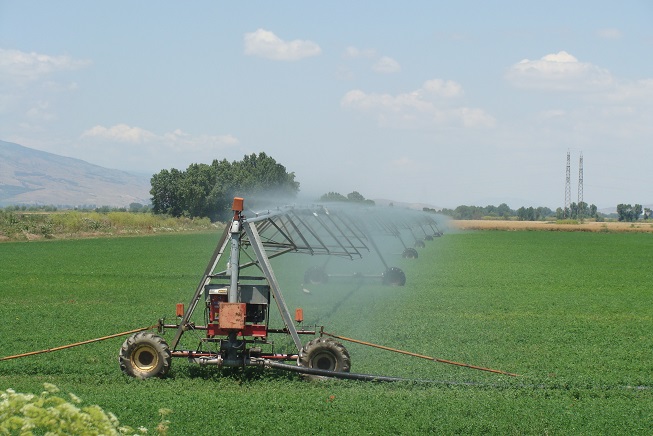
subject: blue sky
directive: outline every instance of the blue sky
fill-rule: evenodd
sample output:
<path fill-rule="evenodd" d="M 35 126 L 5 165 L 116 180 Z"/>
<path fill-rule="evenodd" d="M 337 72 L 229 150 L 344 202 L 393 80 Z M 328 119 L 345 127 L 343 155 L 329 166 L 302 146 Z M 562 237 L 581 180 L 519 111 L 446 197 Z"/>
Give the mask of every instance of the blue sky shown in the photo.
<path fill-rule="evenodd" d="M 311 200 L 331 190 L 345 194 L 357 190 L 367 198 L 383 198 L 449 207 L 464 205 L 564 206 L 566 153 L 571 152 L 572 201 L 577 201 L 578 160 L 584 156 L 584 200 L 602 208 L 624 203 L 653 204 L 653 1 L 510 1 L 314 2 L 16 1 L 0 1 L 0 139 L 112 168 L 153 174 L 165 168 L 185 169 L 190 163 L 209 163 L 214 159 L 240 160 L 246 154 L 264 151 L 297 175 L 304 197 Z"/>

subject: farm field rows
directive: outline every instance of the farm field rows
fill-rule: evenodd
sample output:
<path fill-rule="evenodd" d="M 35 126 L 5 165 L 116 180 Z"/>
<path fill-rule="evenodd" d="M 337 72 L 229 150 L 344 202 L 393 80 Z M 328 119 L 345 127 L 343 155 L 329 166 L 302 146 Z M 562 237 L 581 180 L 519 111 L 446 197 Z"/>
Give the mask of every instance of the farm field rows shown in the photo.
<path fill-rule="evenodd" d="M 317 323 L 330 332 L 420 354 L 518 373 L 518 378 L 483 372 L 344 343 L 352 356 L 352 372 L 398 376 L 432 382 L 370 383 L 346 381 L 308 382 L 292 374 L 256 370 L 220 370 L 173 359 L 171 372 L 166 379 L 135 380 L 121 374 L 117 356 L 123 337 L 57 352 L 0 362 L 0 390 L 41 393 L 45 381 L 115 414 L 125 426 L 156 428 L 161 408 L 171 409 L 169 434 L 194 434 L 230 432 L 328 434 L 505 433 L 534 434 L 650 434 L 653 429 L 653 292 L 653 234 L 641 233 L 536 232 L 475 231 L 448 234 L 427 243 L 416 260 L 401 259 L 398 248 L 387 260 L 405 270 L 408 283 L 403 287 L 383 287 L 375 280 L 332 279 L 327 285 L 304 285 L 301 280 L 307 267 L 325 262 L 325 258 L 289 254 L 272 260 L 289 307 L 303 307 L 307 324 Z M 163 316 L 173 317 L 175 303 L 189 301 L 218 239 L 218 232 L 139 237 L 4 243 L 0 245 L 0 356 L 39 350 L 151 325 Z M 329 271 L 382 272 L 380 263 L 328 262 Z M 277 345 L 281 350 L 290 342 L 282 336 Z"/>

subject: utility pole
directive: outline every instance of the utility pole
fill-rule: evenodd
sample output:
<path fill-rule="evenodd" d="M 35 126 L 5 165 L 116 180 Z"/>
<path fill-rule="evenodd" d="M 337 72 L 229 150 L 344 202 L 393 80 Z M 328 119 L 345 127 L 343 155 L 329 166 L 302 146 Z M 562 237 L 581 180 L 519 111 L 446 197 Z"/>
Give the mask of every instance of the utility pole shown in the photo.
<path fill-rule="evenodd" d="M 578 192 L 578 197 L 579 219 L 582 223 L 584 210 L 583 205 L 583 156 L 581 151 L 580 155 L 579 166 Z"/>
<path fill-rule="evenodd" d="M 564 215 L 563 213 L 564 218 L 571 218 L 571 208 L 570 210 L 571 202 L 571 196 L 570 173 L 570 153 L 568 150 L 567 154 L 566 173 L 565 197 L 564 210 Z"/>

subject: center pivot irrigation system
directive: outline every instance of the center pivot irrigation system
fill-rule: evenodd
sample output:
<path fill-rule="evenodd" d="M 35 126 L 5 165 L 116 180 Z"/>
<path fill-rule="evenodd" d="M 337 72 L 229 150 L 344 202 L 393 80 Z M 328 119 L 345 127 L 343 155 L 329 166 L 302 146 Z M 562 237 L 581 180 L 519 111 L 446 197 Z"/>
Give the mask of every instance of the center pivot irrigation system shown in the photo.
<path fill-rule="evenodd" d="M 128 375 L 139 378 L 160 377 L 168 374 L 173 356 L 185 358 L 200 365 L 214 365 L 220 367 L 237 367 L 254 366 L 299 372 L 310 378 L 332 377 L 365 380 L 400 380 L 392 377 L 350 373 L 351 360 L 348 351 L 336 338 L 354 342 L 358 341 L 323 332 L 324 328 L 304 329 L 302 309 L 296 309 L 293 316 L 287 306 L 269 259 L 290 252 L 328 255 L 356 259 L 371 249 L 381 255 L 372 238 L 346 214 L 320 207 L 302 208 L 287 207 L 246 217 L 243 212 L 244 199 L 236 197 L 233 203 L 233 219 L 224 232 L 187 307 L 177 303 L 175 323 L 170 324 L 161 319 L 157 325 L 159 334 L 143 331 L 136 332 L 125 340 L 119 352 L 120 368 Z M 274 353 L 273 333 L 291 337 L 295 352 Z M 270 307 L 275 303 L 283 321 L 283 328 L 269 327 Z M 183 348 L 182 337 L 189 333 L 199 344 L 192 349 Z M 495 372 L 504 372 L 433 358 L 428 359 Z M 203 326 L 196 322 L 199 316 L 193 316 L 199 307 L 204 309 Z M 166 330 L 174 330 L 174 336 L 169 343 L 162 337 Z M 386 266 L 385 275 L 396 274 L 399 269 Z M 303 344 L 300 335 L 319 336 Z"/>

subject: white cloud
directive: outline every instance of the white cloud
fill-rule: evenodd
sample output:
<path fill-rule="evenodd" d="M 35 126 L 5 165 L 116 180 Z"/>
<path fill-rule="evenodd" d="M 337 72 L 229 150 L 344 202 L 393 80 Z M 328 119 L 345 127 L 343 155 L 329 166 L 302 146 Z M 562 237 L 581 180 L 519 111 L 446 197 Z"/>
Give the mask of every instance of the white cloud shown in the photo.
<path fill-rule="evenodd" d="M 29 118 L 47 121 L 51 121 L 57 118 L 56 115 L 50 112 L 50 103 L 47 101 L 38 101 L 35 105 L 26 112 L 26 114 Z"/>
<path fill-rule="evenodd" d="M 376 57 L 376 51 L 373 49 L 359 49 L 353 46 L 348 46 L 345 50 L 344 57 L 350 59 L 365 58 L 370 59 Z"/>
<path fill-rule="evenodd" d="M 622 34 L 620 30 L 615 28 L 602 28 L 604 29 L 599 29 L 597 32 L 597 36 L 602 39 L 611 40 L 617 40 L 622 38 Z"/>
<path fill-rule="evenodd" d="M 395 73 L 401 71 L 401 66 L 397 61 L 392 58 L 385 56 L 383 56 L 374 64 L 372 68 L 374 72 L 381 73 Z"/>
<path fill-rule="evenodd" d="M 424 128 L 440 126 L 455 125 L 466 127 L 493 127 L 495 123 L 494 118 L 483 110 L 454 104 L 455 98 L 463 94 L 462 86 L 454 81 L 446 81 L 439 79 L 433 79 L 425 82 L 419 89 L 409 92 L 395 95 L 368 93 L 358 89 L 347 92 L 341 100 L 341 107 L 375 115 L 380 124 L 394 127 L 407 128 Z"/>
<path fill-rule="evenodd" d="M 425 82 L 422 89 L 431 94 L 437 95 L 448 98 L 453 97 L 459 96 L 463 93 L 462 86 L 458 83 L 454 81 L 448 80 L 447 81 L 440 79 L 433 79 Z"/>
<path fill-rule="evenodd" d="M 610 101 L 617 102 L 623 102 L 627 101 L 645 103 L 649 105 L 653 102 L 653 79 L 640 79 L 642 80 L 630 81 L 620 81 L 615 84 L 614 88 L 607 93 L 607 97 Z"/>
<path fill-rule="evenodd" d="M 374 62 L 371 67 L 372 71 L 383 74 L 391 74 L 401 71 L 401 66 L 394 58 L 387 56 L 378 56 L 376 50 L 372 49 L 362 49 L 352 46 L 348 46 L 345 50 L 343 57 L 351 60 L 362 59 L 375 61 Z"/>
<path fill-rule="evenodd" d="M 99 125 L 92 127 L 81 134 L 80 140 L 76 145 L 75 156 L 105 167 L 139 171 L 168 167 L 183 168 L 194 162 L 210 163 L 215 159 L 224 157 L 226 153 L 233 151 L 239 143 L 238 139 L 231 134 L 219 135 L 194 135 L 183 131 L 179 129 L 161 134 L 155 133 L 139 127 L 135 127 L 124 124 L 119 124 L 109 127 Z"/>
<path fill-rule="evenodd" d="M 121 142 L 132 143 L 142 143 L 156 138 L 157 136 L 153 133 L 137 127 L 131 127 L 125 124 L 119 124 L 108 128 L 100 125 L 95 126 L 83 132 L 82 137 Z"/>
<path fill-rule="evenodd" d="M 28 53 L 17 50 L 7 49 L 0 49 L 0 78 L 13 81 L 19 83 L 25 83 L 43 78 L 58 71 L 67 71 L 80 69 L 90 65 L 90 61 L 74 59 L 67 55 L 59 56 L 53 56 L 31 52 Z"/>
<path fill-rule="evenodd" d="M 238 139 L 231 135 L 219 135 L 215 136 L 207 135 L 195 136 L 184 132 L 179 129 L 171 132 L 158 135 L 145 129 L 134 127 L 124 124 L 118 124 L 108 128 L 100 125 L 95 126 L 85 131 L 80 137 L 114 142 L 136 144 L 155 143 L 165 146 L 172 149 L 183 150 L 195 150 L 216 146 L 229 146 L 238 144 Z"/>
<path fill-rule="evenodd" d="M 583 91 L 594 90 L 607 87 L 613 84 L 613 78 L 609 71 L 589 63 L 581 62 L 575 57 L 564 50 L 554 54 L 549 54 L 537 60 L 524 59 L 510 67 L 505 76 L 507 80 L 517 87 L 547 90 L 570 91 Z"/>
<path fill-rule="evenodd" d="M 263 29 L 259 29 L 254 32 L 245 34 L 244 38 L 245 50 L 245 54 L 275 60 L 293 61 L 308 57 L 320 55 L 321 51 L 319 45 L 314 42 L 307 40 L 299 40 L 285 41 L 281 39 L 272 32 Z"/>

